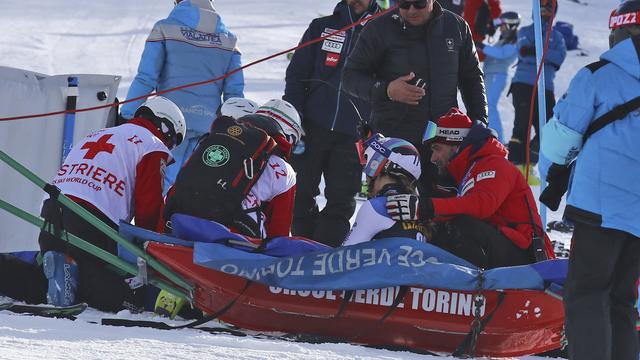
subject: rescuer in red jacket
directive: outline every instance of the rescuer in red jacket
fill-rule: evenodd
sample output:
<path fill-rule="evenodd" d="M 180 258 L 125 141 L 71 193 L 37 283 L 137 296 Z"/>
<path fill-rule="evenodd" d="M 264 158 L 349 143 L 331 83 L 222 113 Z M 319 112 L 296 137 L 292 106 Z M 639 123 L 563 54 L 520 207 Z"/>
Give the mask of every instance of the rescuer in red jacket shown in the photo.
<path fill-rule="evenodd" d="M 492 36 L 495 32 L 496 28 L 495 23 L 499 18 L 502 12 L 500 2 L 500 0 L 465 0 L 464 4 L 463 17 L 467 22 L 472 32 L 472 38 L 475 43 L 478 43 L 484 41 L 487 35 Z M 484 61 L 484 54 L 481 52 L 478 53 L 480 61 Z"/>
<path fill-rule="evenodd" d="M 474 125 L 470 118 L 456 108 L 452 109 L 439 119 L 436 126 L 428 126 L 425 142 L 432 150 L 431 161 L 438 166 L 439 171 L 447 172 L 454 178 L 458 188 L 457 197 L 432 199 L 409 195 L 390 196 L 387 200 L 387 212 L 396 220 L 435 220 L 436 230 L 431 242 L 482 268 L 490 268 L 525 264 L 534 262 L 542 257 L 553 258 L 553 249 L 541 226 L 541 222 L 532 192 L 521 172 L 507 160 L 507 150 L 492 134 L 490 130 L 480 125 Z"/>

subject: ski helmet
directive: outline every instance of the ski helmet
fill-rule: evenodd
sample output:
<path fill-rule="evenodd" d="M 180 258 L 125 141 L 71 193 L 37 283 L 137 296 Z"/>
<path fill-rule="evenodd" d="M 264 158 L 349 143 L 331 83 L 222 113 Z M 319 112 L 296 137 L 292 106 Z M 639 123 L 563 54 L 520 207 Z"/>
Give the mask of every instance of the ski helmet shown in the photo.
<path fill-rule="evenodd" d="M 258 109 L 259 105 L 255 102 L 249 99 L 243 98 L 234 97 L 228 99 L 222 103 L 220 107 L 217 116 L 226 116 L 231 117 L 235 119 L 239 119 L 243 116 L 253 114 Z"/>
<path fill-rule="evenodd" d="M 184 140 L 186 132 L 186 121 L 181 111 L 177 105 L 167 98 L 160 96 L 155 96 L 146 100 L 136 111 L 134 117 L 143 117 L 152 121 L 158 128 L 163 135 L 171 150 L 176 147 Z"/>
<path fill-rule="evenodd" d="M 285 100 L 277 99 L 273 99 L 259 107 L 255 114 L 269 117 L 275 120 L 281 127 L 288 142 L 294 146 L 301 138 L 305 133 L 302 127 L 301 120 L 298 112 L 295 107 Z"/>
<path fill-rule="evenodd" d="M 406 176 L 412 181 L 416 181 L 421 175 L 420 154 L 412 144 L 405 140 L 398 138 L 385 137 L 377 132 L 369 139 L 365 143 L 364 156 L 366 163 L 363 170 L 368 177 L 375 178 L 385 174 Z"/>
<path fill-rule="evenodd" d="M 609 38 L 610 46 L 611 47 L 624 40 L 632 36 L 640 34 L 640 0 L 629 0 L 624 2 L 615 10 L 611 14 L 609 22 L 609 27 L 611 31 Z"/>
<path fill-rule="evenodd" d="M 502 13 L 500 16 L 500 25 L 504 24 L 506 27 L 508 31 L 516 31 L 518 28 L 521 22 L 521 17 L 517 12 L 513 11 L 509 11 Z"/>

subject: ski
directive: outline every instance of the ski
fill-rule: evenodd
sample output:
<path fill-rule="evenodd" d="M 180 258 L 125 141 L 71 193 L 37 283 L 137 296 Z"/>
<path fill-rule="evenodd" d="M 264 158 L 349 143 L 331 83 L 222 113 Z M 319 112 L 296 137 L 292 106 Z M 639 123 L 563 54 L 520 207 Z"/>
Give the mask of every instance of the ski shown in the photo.
<path fill-rule="evenodd" d="M 13 305 L 13 303 L 9 302 L 5 303 L 0 303 L 0 311 L 8 309 L 12 307 Z"/>
<path fill-rule="evenodd" d="M 0 305 L 0 310 L 6 310 L 15 313 L 37 316 L 59 318 L 75 319 L 75 317 L 82 313 L 87 307 L 87 303 L 82 303 L 64 307 L 59 307 L 48 305 L 38 305 L 16 304 L 13 303 L 3 309 L 2 306 L 7 304 Z"/>

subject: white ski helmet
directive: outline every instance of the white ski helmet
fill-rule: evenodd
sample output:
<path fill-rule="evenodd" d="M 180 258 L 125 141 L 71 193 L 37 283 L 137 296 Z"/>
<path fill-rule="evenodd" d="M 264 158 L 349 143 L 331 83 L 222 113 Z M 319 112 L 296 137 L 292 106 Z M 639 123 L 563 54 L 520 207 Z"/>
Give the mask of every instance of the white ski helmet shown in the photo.
<path fill-rule="evenodd" d="M 259 107 L 255 114 L 269 117 L 275 120 L 281 127 L 288 141 L 291 145 L 295 145 L 305 134 L 301 124 L 301 120 L 298 112 L 295 107 L 285 100 L 277 99 L 271 99 L 263 105 Z"/>
<path fill-rule="evenodd" d="M 134 117 L 142 116 L 154 122 L 169 144 L 171 144 L 170 149 L 177 147 L 184 140 L 186 133 L 186 122 L 183 114 L 177 105 L 170 100 L 162 96 L 155 96 L 146 100 L 136 111 Z"/>
<path fill-rule="evenodd" d="M 366 161 L 363 171 L 369 178 L 376 178 L 381 175 L 387 174 L 396 175 L 403 175 L 413 181 L 417 181 L 421 175 L 421 170 L 420 155 L 417 149 L 412 144 L 405 140 L 399 138 L 385 137 L 377 132 L 369 139 L 364 144 L 364 157 Z"/>
<path fill-rule="evenodd" d="M 218 112 L 217 116 L 226 116 L 238 119 L 246 115 L 250 115 L 255 113 L 259 106 L 257 103 L 249 99 L 243 98 L 234 97 L 228 99 L 222 103 Z"/>

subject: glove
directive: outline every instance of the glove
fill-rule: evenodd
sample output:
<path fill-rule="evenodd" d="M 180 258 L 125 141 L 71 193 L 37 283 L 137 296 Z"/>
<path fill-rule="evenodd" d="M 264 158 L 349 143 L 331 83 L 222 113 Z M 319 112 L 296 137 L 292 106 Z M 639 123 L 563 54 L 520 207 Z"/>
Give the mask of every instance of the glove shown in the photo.
<path fill-rule="evenodd" d="M 481 41 L 477 41 L 476 40 L 475 45 L 477 49 L 482 50 L 485 46 L 485 44 Z"/>
<path fill-rule="evenodd" d="M 531 56 L 535 56 L 536 54 L 535 47 L 525 46 L 521 48 L 520 47 L 519 53 L 520 51 L 520 55 L 524 57 Z"/>
<path fill-rule="evenodd" d="M 400 221 L 413 221 L 431 219 L 434 215 L 433 202 L 428 198 L 421 200 L 417 195 L 409 194 L 401 194 L 399 195 L 392 195 L 387 197 L 386 207 L 387 213 L 393 220 Z"/>

